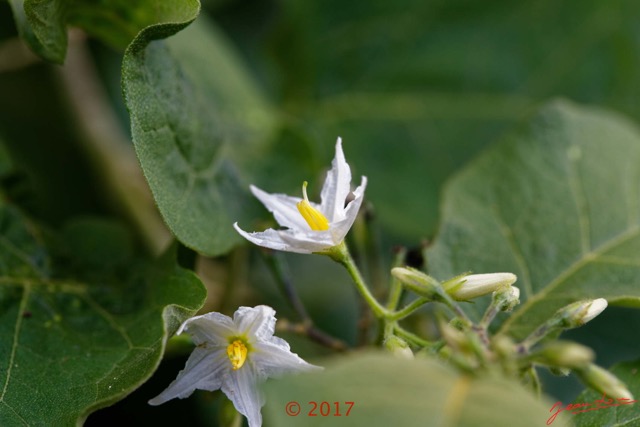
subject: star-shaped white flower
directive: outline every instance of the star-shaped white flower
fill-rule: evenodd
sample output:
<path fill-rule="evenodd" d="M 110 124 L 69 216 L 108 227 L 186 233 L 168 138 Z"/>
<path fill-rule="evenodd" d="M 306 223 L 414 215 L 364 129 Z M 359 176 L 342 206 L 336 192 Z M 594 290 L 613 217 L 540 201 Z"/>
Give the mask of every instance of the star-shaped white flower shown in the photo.
<path fill-rule="evenodd" d="M 327 174 L 321 193 L 321 204 L 309 202 L 306 193 L 306 181 L 303 186 L 303 199 L 282 194 L 270 194 L 252 185 L 250 190 L 274 215 L 276 220 L 284 229 L 268 229 L 263 232 L 247 233 L 235 223 L 234 227 L 243 237 L 260 246 L 278 250 L 301 253 L 312 253 L 324 251 L 341 243 L 354 222 L 363 199 L 367 181 L 366 177 L 361 177 L 361 184 L 353 192 L 353 199 L 346 203 L 351 190 L 351 172 L 343 154 L 341 139 L 338 138 L 331 170 Z"/>
<path fill-rule="evenodd" d="M 262 423 L 261 408 L 264 404 L 264 399 L 257 385 L 268 377 L 279 376 L 286 373 L 323 369 L 306 362 L 290 350 L 288 343 L 283 339 L 273 336 L 276 321 L 275 312 L 271 307 L 261 305 L 253 308 L 241 307 L 235 312 L 233 319 L 220 313 L 213 312 L 191 318 L 185 321 L 178 330 L 177 335 L 185 331 L 191 335 L 196 347 L 177 377 L 161 394 L 149 401 L 150 405 L 159 405 L 173 398 L 186 398 L 196 389 L 213 391 L 220 388 L 233 403 L 238 412 L 247 417 L 250 427 L 259 427 Z"/>

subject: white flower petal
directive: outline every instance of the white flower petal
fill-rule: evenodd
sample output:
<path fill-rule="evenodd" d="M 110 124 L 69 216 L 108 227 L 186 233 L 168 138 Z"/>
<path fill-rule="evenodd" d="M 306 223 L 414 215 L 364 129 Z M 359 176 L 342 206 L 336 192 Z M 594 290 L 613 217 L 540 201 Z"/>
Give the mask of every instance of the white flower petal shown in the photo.
<path fill-rule="evenodd" d="M 213 312 L 193 317 L 185 321 L 181 326 L 177 333 L 179 334 L 185 331 L 191 335 L 193 340 L 196 345 L 207 343 L 215 345 L 228 345 L 227 337 L 237 333 L 236 327 L 231 318 L 220 313 Z"/>
<path fill-rule="evenodd" d="M 268 229 L 262 232 L 256 232 L 248 233 L 243 230 L 234 222 L 234 227 L 242 236 L 256 245 L 276 250 L 307 254 L 314 252 L 303 247 L 299 247 L 295 245 L 297 239 L 293 238 L 286 241 L 283 239 L 290 230 L 285 230 L 279 231 L 272 229 Z"/>
<path fill-rule="evenodd" d="M 332 168 L 327 174 L 321 193 L 321 212 L 326 216 L 330 223 L 338 220 L 340 215 L 343 211 L 347 197 L 350 191 L 351 173 L 350 168 L 345 159 L 342 147 L 341 138 L 338 137 L 335 150 L 335 156 L 332 162 Z"/>
<path fill-rule="evenodd" d="M 319 252 L 325 249 L 327 249 L 339 243 L 334 240 L 331 229 L 319 231 L 313 230 L 303 231 L 297 230 L 286 233 L 282 233 L 280 236 L 283 241 L 302 252 L 303 250 L 307 253 Z"/>
<path fill-rule="evenodd" d="M 347 206 L 342 216 L 345 217 L 339 221 L 332 224 L 330 230 L 332 234 L 333 241 L 338 244 L 343 240 L 355 221 L 364 198 L 364 193 L 367 183 L 367 179 L 364 175 L 361 179 L 361 185 L 356 188 L 353 193 L 355 197 Z"/>
<path fill-rule="evenodd" d="M 590 321 L 597 316 L 603 311 L 607 308 L 608 304 L 607 300 L 603 298 L 599 298 L 592 301 L 590 305 L 588 306 L 587 311 L 582 319 L 582 322 L 586 323 Z"/>
<path fill-rule="evenodd" d="M 265 305 L 260 305 L 255 307 L 239 307 L 234 314 L 233 322 L 237 325 L 238 331 L 246 335 L 252 344 L 257 341 L 268 340 L 272 337 L 275 330 L 275 309 Z"/>
<path fill-rule="evenodd" d="M 252 185 L 250 187 L 252 192 L 264 205 L 269 211 L 273 213 L 276 220 L 281 226 L 293 229 L 304 229 L 309 227 L 297 207 L 297 203 L 300 202 L 301 198 L 292 197 L 284 194 L 274 194 L 268 193 Z"/>
<path fill-rule="evenodd" d="M 261 408 L 265 402 L 264 398 L 258 386 L 258 378 L 255 372 L 249 364 L 244 364 L 246 365 L 235 371 L 230 370 L 224 373 L 221 389 L 232 402 L 237 411 L 244 415 L 248 419 L 249 427 L 260 427 L 262 423 Z"/>
<path fill-rule="evenodd" d="M 199 389 L 213 391 L 218 389 L 222 386 L 221 373 L 229 369 L 230 363 L 226 353 L 226 349 L 221 349 L 213 350 L 196 347 L 187 361 L 185 368 L 180 371 L 176 379 L 159 395 L 148 402 L 151 405 L 159 405 L 173 398 L 185 398 L 191 395 L 195 389 Z"/>
<path fill-rule="evenodd" d="M 517 276 L 512 273 L 504 272 L 496 273 L 474 274 L 465 276 L 461 281 L 454 281 L 452 286 L 445 285 L 445 291 L 451 295 L 454 299 L 464 301 L 476 298 L 493 292 L 512 284 L 517 280 Z"/>
<path fill-rule="evenodd" d="M 270 342 L 261 342 L 255 345 L 254 351 L 251 356 L 256 369 L 259 373 L 259 377 L 279 377 L 285 374 L 306 371 L 322 370 L 323 368 L 310 364 L 305 361 L 296 354 L 291 352 L 288 343 L 284 340 L 274 336 Z"/>

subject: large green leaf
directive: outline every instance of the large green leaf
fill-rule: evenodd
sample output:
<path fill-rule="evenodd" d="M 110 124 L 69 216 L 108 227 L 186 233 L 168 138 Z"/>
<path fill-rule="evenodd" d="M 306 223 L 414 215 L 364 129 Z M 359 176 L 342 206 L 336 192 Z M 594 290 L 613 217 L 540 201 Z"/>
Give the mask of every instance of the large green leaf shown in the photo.
<path fill-rule="evenodd" d="M 594 410 L 591 411 L 573 414 L 575 425 L 578 427 L 631 427 L 640 425 L 640 401 L 635 403 Z M 626 384 L 629 390 L 637 400 L 640 395 L 640 359 L 633 362 L 621 363 L 614 366 L 610 369 L 614 374 Z M 576 409 L 576 411 L 603 406 L 605 404 L 599 404 L 595 401 L 603 398 L 603 396 L 592 390 L 587 389 L 571 402 L 563 402 L 565 409 L 567 404 L 572 403 L 595 403 L 595 405 Z M 621 403 L 614 400 L 614 404 Z M 609 398 L 604 398 L 606 402 Z"/>
<path fill-rule="evenodd" d="M 465 271 L 484 272 L 509 271 L 517 273 L 522 303 L 502 326 L 502 330 L 520 339 L 562 306 L 579 299 L 604 297 L 613 303 L 638 305 L 640 291 L 640 135 L 635 127 L 622 117 L 602 110 L 583 108 L 564 102 L 556 102 L 542 109 L 527 127 L 493 147 L 452 180 L 446 190 L 442 214 L 443 221 L 436 243 L 427 253 L 431 273 L 442 279 Z"/>
<path fill-rule="evenodd" d="M 15 209 L 3 203 L 0 207 L 0 242 L 3 249 L 0 255 L 0 383 L 0 426 L 56 425 L 78 425 L 94 410 L 111 404 L 128 394 L 149 378 L 160 362 L 166 340 L 186 318 L 194 314 L 204 302 L 205 290 L 195 275 L 176 266 L 171 253 L 154 262 L 148 262 L 132 257 L 132 247 L 125 229 L 109 222 L 85 220 L 70 224 L 62 234 L 45 245 L 39 231 Z"/>
<path fill-rule="evenodd" d="M 267 383 L 267 403 L 263 411 L 266 419 L 270 424 L 281 426 L 303 425 L 308 426 L 379 426 L 462 427 L 537 426 L 544 425 L 551 403 L 545 399 L 539 400 L 517 384 L 496 378 L 473 379 L 462 375 L 432 360 L 408 360 L 395 358 L 389 355 L 361 354 L 327 364 L 325 372 L 317 374 L 304 374 Z M 288 402 L 298 402 L 300 413 L 296 416 L 287 415 L 287 409 L 296 411 L 297 407 Z M 322 416 L 327 413 L 326 406 L 320 407 L 323 401 L 329 403 L 329 415 Z M 562 416 L 556 421 L 558 426 L 566 425 Z M 347 402 L 354 402 L 347 416 Z M 315 402 L 319 406 L 313 411 L 314 405 L 310 402 Z"/>
<path fill-rule="evenodd" d="M 197 15 L 200 5 L 199 0 L 168 0 L 159 2 L 152 0 L 114 0 L 98 4 L 85 0 L 78 1 L 64 0 L 11 0 L 11 4 L 19 32 L 35 53 L 52 62 L 63 63 L 66 54 L 67 44 L 67 26 L 80 27 L 88 33 L 117 48 L 124 49 L 142 29 L 160 22 L 178 22 L 192 19 Z"/>
<path fill-rule="evenodd" d="M 225 252 L 242 240 L 232 227 L 233 222 L 254 220 L 261 211 L 249 208 L 255 205 L 248 193 L 248 182 L 240 175 L 261 159 L 273 129 L 273 118 L 266 103 L 221 35 L 202 16 L 198 21 L 166 42 L 150 40 L 168 36 L 180 28 L 173 26 L 152 27 L 142 32 L 126 52 L 123 64 L 123 90 L 131 118 L 132 132 L 137 155 L 163 217 L 171 230 L 186 245 L 208 255 L 217 255 Z"/>

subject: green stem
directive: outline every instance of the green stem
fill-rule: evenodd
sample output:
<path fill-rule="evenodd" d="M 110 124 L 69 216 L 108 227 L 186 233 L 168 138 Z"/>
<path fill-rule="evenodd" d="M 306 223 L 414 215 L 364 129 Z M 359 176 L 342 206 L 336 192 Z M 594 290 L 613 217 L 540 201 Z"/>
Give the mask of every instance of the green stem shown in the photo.
<path fill-rule="evenodd" d="M 399 337 L 416 346 L 431 349 L 436 349 L 441 347 L 441 343 L 437 342 L 431 342 L 420 337 L 412 333 L 397 325 L 394 325 L 394 333 Z"/>
<path fill-rule="evenodd" d="M 402 319 L 408 316 L 427 303 L 433 300 L 424 297 L 420 297 L 410 303 L 400 310 L 392 313 L 386 316 L 387 319 L 393 321 L 397 321 Z"/>
<path fill-rule="evenodd" d="M 445 291 L 441 291 L 438 295 L 439 299 L 447 306 L 462 320 L 470 327 L 473 323 L 463 310 L 460 307 L 456 301 Z"/>
<path fill-rule="evenodd" d="M 527 350 L 537 343 L 551 332 L 558 329 L 558 321 L 553 317 L 535 330 L 526 338 L 520 344 L 523 348 Z"/>
<path fill-rule="evenodd" d="M 379 303 L 371 293 L 362 276 L 358 268 L 348 250 L 347 245 L 343 242 L 339 245 L 334 247 L 326 254 L 344 266 L 347 270 L 352 278 L 357 289 L 365 301 L 369 306 L 377 318 L 387 318 L 391 313 Z"/>
<path fill-rule="evenodd" d="M 529 381 L 529 385 L 536 395 L 539 397 L 541 396 L 541 385 L 539 377 L 535 368 L 535 367 L 531 366 L 524 374 L 525 379 Z"/>
<path fill-rule="evenodd" d="M 498 313 L 498 308 L 494 303 L 493 300 L 491 304 L 487 309 L 483 317 L 479 323 L 478 322 L 478 327 L 479 327 L 486 331 L 488 327 Z"/>
<path fill-rule="evenodd" d="M 403 287 L 401 281 L 393 276 L 392 276 L 389 293 L 387 305 L 387 309 L 391 311 L 396 310 L 397 307 L 402 297 Z M 392 267 L 399 267 L 403 265 L 405 260 L 406 254 L 406 248 L 401 248 L 397 251 Z"/>

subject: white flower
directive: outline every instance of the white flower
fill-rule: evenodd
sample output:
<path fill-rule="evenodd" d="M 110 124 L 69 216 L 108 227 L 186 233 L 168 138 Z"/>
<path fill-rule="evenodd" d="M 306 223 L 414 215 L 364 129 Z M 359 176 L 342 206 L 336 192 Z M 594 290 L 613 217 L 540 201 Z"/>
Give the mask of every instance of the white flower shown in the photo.
<path fill-rule="evenodd" d="M 159 395 L 148 402 L 152 405 L 158 405 L 174 398 L 186 398 L 196 389 L 213 391 L 220 388 L 233 403 L 238 412 L 247 417 L 250 427 L 257 427 L 262 425 L 261 407 L 265 404 L 257 384 L 268 377 L 279 376 L 285 373 L 312 370 L 322 368 L 307 363 L 291 351 L 287 342 L 273 335 L 276 321 L 275 312 L 271 307 L 261 305 L 253 308 L 241 306 L 235 313 L 233 319 L 220 313 L 212 312 L 186 320 L 179 329 L 177 335 L 185 331 L 190 334 L 197 346 L 187 361 L 185 368 L 179 373 L 177 378 Z"/>
<path fill-rule="evenodd" d="M 366 177 L 361 177 L 361 184 L 353 192 L 353 200 L 345 203 L 350 193 L 351 173 L 350 168 L 345 159 L 340 138 L 338 138 L 332 168 L 328 173 L 321 192 L 321 204 L 309 202 L 306 192 L 306 181 L 303 186 L 303 199 L 282 194 L 270 194 L 252 185 L 250 190 L 274 215 L 276 220 L 284 229 L 267 229 L 266 231 L 249 233 L 244 231 L 235 222 L 234 227 L 245 238 L 258 245 L 273 249 L 301 253 L 309 253 L 320 252 L 340 244 L 353 224 L 362 202 L 367 181 Z"/>

